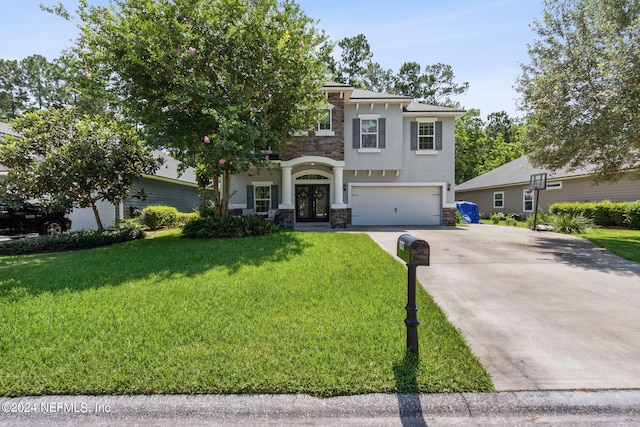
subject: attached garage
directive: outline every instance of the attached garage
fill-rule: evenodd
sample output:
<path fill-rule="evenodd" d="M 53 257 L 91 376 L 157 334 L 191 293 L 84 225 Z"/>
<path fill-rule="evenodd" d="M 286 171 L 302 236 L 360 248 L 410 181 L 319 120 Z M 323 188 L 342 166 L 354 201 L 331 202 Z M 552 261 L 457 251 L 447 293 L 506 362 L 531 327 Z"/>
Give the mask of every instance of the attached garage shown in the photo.
<path fill-rule="evenodd" d="M 442 186 L 426 186 L 394 185 L 387 186 L 373 185 L 358 185 L 352 184 L 350 198 L 353 225 L 441 225 L 442 197 Z"/>

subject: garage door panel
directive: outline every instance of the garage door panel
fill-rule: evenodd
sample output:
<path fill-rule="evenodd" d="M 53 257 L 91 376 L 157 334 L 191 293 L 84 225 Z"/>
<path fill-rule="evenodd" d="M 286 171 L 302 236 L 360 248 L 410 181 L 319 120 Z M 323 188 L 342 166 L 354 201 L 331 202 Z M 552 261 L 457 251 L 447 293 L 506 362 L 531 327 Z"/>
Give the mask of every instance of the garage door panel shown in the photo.
<path fill-rule="evenodd" d="M 440 187 L 388 186 L 354 186 L 351 193 L 352 222 L 355 225 L 440 225 L 441 214 L 440 197 Z"/>

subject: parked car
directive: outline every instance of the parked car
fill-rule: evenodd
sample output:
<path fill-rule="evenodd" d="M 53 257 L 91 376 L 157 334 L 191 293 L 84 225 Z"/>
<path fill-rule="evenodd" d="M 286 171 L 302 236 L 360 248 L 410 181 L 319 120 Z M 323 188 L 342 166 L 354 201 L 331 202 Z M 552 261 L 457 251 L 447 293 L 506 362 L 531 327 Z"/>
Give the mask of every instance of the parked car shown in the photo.
<path fill-rule="evenodd" d="M 42 235 L 50 235 L 59 234 L 70 229 L 71 225 L 71 221 L 65 212 L 47 213 L 43 210 L 39 203 L 35 201 L 31 201 L 20 203 L 6 202 L 0 199 L 0 234 L 5 235 L 10 235 L 34 233 L 38 233 Z"/>

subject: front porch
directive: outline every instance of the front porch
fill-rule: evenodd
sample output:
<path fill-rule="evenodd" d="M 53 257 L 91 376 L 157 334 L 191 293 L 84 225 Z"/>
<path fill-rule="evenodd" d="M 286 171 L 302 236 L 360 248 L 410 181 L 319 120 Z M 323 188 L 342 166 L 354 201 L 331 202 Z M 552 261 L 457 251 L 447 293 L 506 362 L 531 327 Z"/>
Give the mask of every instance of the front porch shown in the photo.
<path fill-rule="evenodd" d="M 331 227 L 345 227 L 349 220 L 349 211 L 347 206 L 344 202 L 344 182 L 343 178 L 344 162 L 320 156 L 304 156 L 294 159 L 281 162 L 282 202 L 278 205 L 280 224 L 286 228 L 293 228 L 298 224 L 325 224 Z"/>

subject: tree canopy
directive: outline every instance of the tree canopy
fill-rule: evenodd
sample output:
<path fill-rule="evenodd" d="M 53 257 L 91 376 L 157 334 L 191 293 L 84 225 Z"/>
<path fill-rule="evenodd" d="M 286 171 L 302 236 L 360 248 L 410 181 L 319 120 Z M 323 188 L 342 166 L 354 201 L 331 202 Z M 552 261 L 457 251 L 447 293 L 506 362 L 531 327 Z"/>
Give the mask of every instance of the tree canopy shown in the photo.
<path fill-rule="evenodd" d="M 45 109 L 27 113 L 11 121 L 11 126 L 22 137 L 6 136 L 0 140 L 0 163 L 10 168 L 6 180 L 2 185 L 2 192 L 19 200 L 40 199 L 46 208 L 61 208 L 68 211 L 76 207 L 92 207 L 98 228 L 103 229 L 96 203 L 101 200 L 118 203 L 127 196 L 134 182 L 143 174 L 153 174 L 160 165 L 160 161 L 151 156 L 149 147 L 144 145 L 133 128 L 99 116 L 78 115 L 75 107 Z"/>
<path fill-rule="evenodd" d="M 522 65 L 522 73 L 517 87 L 522 96 L 521 109 L 526 112 L 528 148 L 533 151 L 530 157 L 533 163 L 553 170 L 565 167 L 572 169 L 593 166 L 596 180 L 614 181 L 620 178 L 623 171 L 640 165 L 640 61 L 640 3 L 635 0 L 546 0 L 543 20 L 535 22 L 533 27 L 538 38 L 529 48 L 530 63 Z"/>
<path fill-rule="evenodd" d="M 429 65 L 422 68 L 418 62 L 408 61 L 402 64 L 396 74 L 391 70 L 385 69 L 378 63 L 373 60 L 373 53 L 365 35 L 360 34 L 353 37 L 346 37 L 340 40 L 337 45 L 340 49 L 340 58 L 337 62 L 331 54 L 336 44 L 328 44 L 323 46 L 322 57 L 332 75 L 331 78 L 339 82 L 346 83 L 359 88 L 399 95 L 410 96 L 419 101 L 429 104 L 447 106 L 459 106 L 454 96 L 465 94 L 469 87 L 469 82 L 455 83 L 455 76 L 451 66 L 440 63 Z"/>
<path fill-rule="evenodd" d="M 315 51 L 323 38 L 297 4 L 291 1 L 263 0 L 186 0 L 178 2 L 170 0 L 113 0 L 110 7 L 90 6 L 83 0 L 78 11 L 83 23 L 76 51 L 84 65 L 86 78 L 98 82 L 119 96 L 123 103 L 125 115 L 144 125 L 149 141 L 181 153 L 196 165 L 200 184 L 213 183 L 217 207 L 222 216 L 228 210 L 230 176 L 256 166 L 263 167 L 268 162 L 261 150 L 281 147 L 295 132 L 312 126 L 324 99 L 321 92 L 325 68 Z M 225 192 L 218 193 L 218 178 L 222 174 Z"/>

